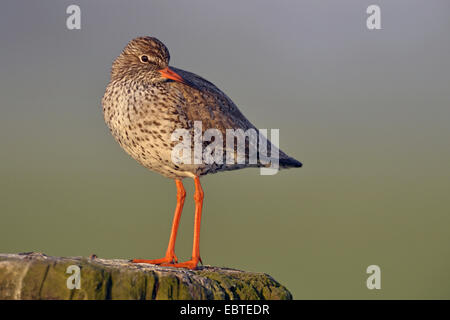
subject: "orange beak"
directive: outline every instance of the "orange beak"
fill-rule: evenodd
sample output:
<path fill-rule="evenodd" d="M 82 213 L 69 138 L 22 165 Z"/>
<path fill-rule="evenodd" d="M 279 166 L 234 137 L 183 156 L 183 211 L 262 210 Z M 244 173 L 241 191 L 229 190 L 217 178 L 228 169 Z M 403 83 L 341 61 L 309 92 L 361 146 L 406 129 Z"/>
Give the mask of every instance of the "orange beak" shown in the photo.
<path fill-rule="evenodd" d="M 185 80 L 183 78 L 168 67 L 167 68 L 160 70 L 159 71 L 164 78 L 170 79 L 180 83 L 187 84 Z"/>

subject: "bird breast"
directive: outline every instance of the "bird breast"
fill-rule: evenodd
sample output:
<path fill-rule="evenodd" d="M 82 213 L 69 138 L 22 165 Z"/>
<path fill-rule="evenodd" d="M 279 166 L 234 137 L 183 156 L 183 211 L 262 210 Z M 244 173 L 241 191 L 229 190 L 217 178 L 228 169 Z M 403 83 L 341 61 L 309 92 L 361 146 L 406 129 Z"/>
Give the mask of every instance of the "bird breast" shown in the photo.
<path fill-rule="evenodd" d="M 144 166 L 167 176 L 171 176 L 173 170 L 177 168 L 171 159 L 171 152 L 175 144 L 171 139 L 171 135 L 177 128 L 189 128 L 189 124 L 183 115 L 180 106 L 184 103 L 182 94 L 174 90 L 170 90 L 163 84 L 153 86 L 128 82 L 111 82 L 108 86 L 102 101 L 105 122 L 116 140 L 127 153 Z"/>

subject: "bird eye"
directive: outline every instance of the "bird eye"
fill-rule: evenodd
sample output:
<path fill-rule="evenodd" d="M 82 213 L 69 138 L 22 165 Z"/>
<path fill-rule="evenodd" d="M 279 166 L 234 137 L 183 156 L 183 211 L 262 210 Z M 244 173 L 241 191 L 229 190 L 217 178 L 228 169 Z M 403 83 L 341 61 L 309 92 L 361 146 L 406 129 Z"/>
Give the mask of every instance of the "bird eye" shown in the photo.
<path fill-rule="evenodd" d="M 144 55 L 140 56 L 140 58 L 141 62 L 145 62 L 144 63 L 149 61 L 149 59 L 147 55 Z"/>

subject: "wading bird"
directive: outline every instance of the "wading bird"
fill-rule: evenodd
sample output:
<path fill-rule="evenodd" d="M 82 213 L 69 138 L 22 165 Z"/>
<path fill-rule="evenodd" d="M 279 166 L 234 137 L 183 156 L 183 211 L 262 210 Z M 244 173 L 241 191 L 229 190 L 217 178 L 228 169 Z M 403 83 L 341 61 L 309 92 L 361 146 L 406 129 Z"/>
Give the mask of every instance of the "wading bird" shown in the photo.
<path fill-rule="evenodd" d="M 177 202 L 168 247 L 164 258 L 149 260 L 136 258 L 131 262 L 157 264 L 167 266 L 195 269 L 200 261 L 200 227 L 204 194 L 200 182 L 200 177 L 206 174 L 249 167 L 263 167 L 268 165 L 259 161 L 253 164 L 248 162 L 242 163 L 203 163 L 197 164 L 175 163 L 171 155 L 176 142 L 171 140 L 171 134 L 178 129 L 193 130 L 194 122 L 201 121 L 203 132 L 211 127 L 225 134 L 227 129 L 257 130 L 244 116 L 230 99 L 212 83 L 192 73 L 169 66 L 170 53 L 161 41 L 152 37 L 138 37 L 129 42 L 121 54 L 113 62 L 110 81 L 107 87 L 102 101 L 104 118 L 113 136 L 123 149 L 143 166 L 174 180 L 177 188 Z M 178 227 L 186 193 L 181 180 L 186 177 L 193 178 L 195 185 L 195 219 L 192 257 L 189 261 L 178 263 L 175 253 L 175 244 Z M 280 168 L 301 167 L 301 163 L 280 150 L 278 159 Z M 248 143 L 245 156 L 248 161 Z M 269 141 L 269 148 L 274 148 Z"/>

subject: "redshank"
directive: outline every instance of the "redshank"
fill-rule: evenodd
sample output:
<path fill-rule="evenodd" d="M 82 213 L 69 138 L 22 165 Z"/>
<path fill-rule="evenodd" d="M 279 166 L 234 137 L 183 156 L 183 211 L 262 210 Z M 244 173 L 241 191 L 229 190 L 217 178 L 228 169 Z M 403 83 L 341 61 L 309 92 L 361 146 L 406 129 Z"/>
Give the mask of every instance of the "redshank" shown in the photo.
<path fill-rule="evenodd" d="M 107 87 L 102 101 L 104 118 L 114 138 L 128 154 L 145 167 L 175 181 L 177 192 L 177 202 L 167 250 L 163 258 L 150 260 L 144 259 L 133 259 L 133 263 L 147 263 L 168 266 L 195 269 L 200 261 L 200 228 L 204 193 L 199 178 L 206 174 L 249 167 L 265 167 L 268 163 L 250 163 L 248 153 L 248 142 L 245 148 L 245 163 L 201 163 L 189 164 L 173 161 L 172 151 L 177 142 L 171 139 L 173 132 L 178 129 L 193 130 L 195 122 L 200 121 L 202 133 L 209 129 L 218 129 L 225 137 L 227 129 L 257 130 L 246 118 L 226 95 L 213 84 L 197 75 L 174 67 L 169 67 L 170 52 L 161 41 L 152 37 L 139 37 L 131 40 L 113 63 L 110 82 Z M 175 242 L 186 193 L 181 180 L 187 177 L 193 178 L 195 186 L 195 215 L 192 257 L 188 261 L 179 263 L 175 251 Z M 280 168 L 302 167 L 301 163 L 279 150 L 278 162 Z M 269 143 L 269 149 L 274 147 Z"/>

